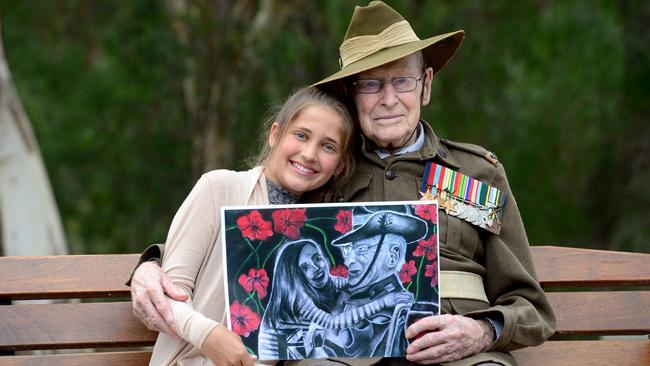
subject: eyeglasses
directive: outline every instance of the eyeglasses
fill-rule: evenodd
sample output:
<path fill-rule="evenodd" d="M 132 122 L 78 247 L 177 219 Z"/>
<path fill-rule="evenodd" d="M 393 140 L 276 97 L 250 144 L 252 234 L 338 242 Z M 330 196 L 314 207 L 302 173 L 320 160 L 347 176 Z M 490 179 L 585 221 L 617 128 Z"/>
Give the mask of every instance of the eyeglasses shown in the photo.
<path fill-rule="evenodd" d="M 362 79 L 359 79 L 352 84 L 359 93 L 366 94 L 375 94 L 382 90 L 385 84 L 384 80 L 369 78 Z M 399 93 L 404 93 L 413 91 L 417 87 L 417 83 L 424 77 L 424 74 L 418 78 L 414 77 L 396 77 L 391 79 L 390 83 L 395 91 Z"/>
<path fill-rule="evenodd" d="M 348 245 L 340 247 L 342 254 L 343 258 L 350 256 L 351 252 L 354 251 L 356 256 L 365 256 L 370 248 L 377 246 L 380 243 L 377 243 L 373 245 L 362 244 L 360 245 Z"/>

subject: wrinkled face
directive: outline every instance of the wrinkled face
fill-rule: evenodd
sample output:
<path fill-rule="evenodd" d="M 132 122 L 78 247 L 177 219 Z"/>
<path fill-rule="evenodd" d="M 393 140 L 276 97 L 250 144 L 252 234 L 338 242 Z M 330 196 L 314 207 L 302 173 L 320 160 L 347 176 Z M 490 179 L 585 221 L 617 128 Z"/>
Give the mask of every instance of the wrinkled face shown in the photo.
<path fill-rule="evenodd" d="M 372 237 L 351 243 L 340 247 L 344 260 L 344 264 L 349 268 L 348 286 L 352 289 L 360 288 L 382 279 L 385 274 L 379 263 L 372 263 L 372 260 L 378 247 L 380 236 L 372 236 Z M 368 274 L 364 277 L 367 270 Z"/>
<path fill-rule="evenodd" d="M 329 266 L 318 250 L 312 245 L 305 245 L 302 249 L 299 256 L 298 264 L 300 271 L 305 277 L 309 283 L 313 288 L 320 289 L 324 287 L 327 283 L 329 278 Z"/>
<path fill-rule="evenodd" d="M 283 136 L 280 136 L 280 127 L 276 122 L 272 126 L 268 141 L 272 149 L 271 155 L 266 165 L 266 177 L 290 192 L 298 196 L 305 192 L 321 187 L 334 175 L 339 173 L 343 168 L 342 156 L 344 136 L 343 131 L 344 122 L 337 112 L 328 107 L 320 105 L 314 105 L 306 108 L 292 121 Z"/>
<path fill-rule="evenodd" d="M 417 137 L 415 132 L 420 116 L 421 106 L 428 104 L 430 99 L 432 73 L 432 69 L 428 67 L 424 73 L 419 57 L 415 53 L 382 66 L 360 73 L 357 78 L 362 79 L 369 78 L 383 80 L 384 84 L 381 90 L 374 94 L 362 94 L 354 89 L 353 94 L 360 124 L 363 134 L 379 146 L 388 150 L 393 150 L 414 143 Z M 414 91 L 397 93 L 390 82 L 393 78 L 402 77 L 412 77 L 419 78 L 426 74 L 425 78 L 418 82 Z"/>

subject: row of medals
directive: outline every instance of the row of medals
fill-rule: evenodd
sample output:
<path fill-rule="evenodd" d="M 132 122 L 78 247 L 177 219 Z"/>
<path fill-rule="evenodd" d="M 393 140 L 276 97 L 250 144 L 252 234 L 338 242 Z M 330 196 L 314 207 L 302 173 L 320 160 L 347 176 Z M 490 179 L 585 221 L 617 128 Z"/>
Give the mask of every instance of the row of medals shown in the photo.
<path fill-rule="evenodd" d="M 495 209 L 491 207 L 467 203 L 443 190 L 439 192 L 434 187 L 422 194 L 422 200 L 435 201 L 438 203 L 439 208 L 444 209 L 447 214 L 458 217 L 482 228 L 492 227 L 497 220 L 498 220 Z M 433 190 L 435 194 L 432 193 Z"/>

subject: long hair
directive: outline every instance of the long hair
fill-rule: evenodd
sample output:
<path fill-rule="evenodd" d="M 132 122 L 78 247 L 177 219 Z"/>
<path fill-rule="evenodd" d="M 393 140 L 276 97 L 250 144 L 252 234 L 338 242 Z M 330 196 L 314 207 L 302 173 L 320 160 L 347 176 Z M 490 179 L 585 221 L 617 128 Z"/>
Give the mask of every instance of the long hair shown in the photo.
<path fill-rule="evenodd" d="M 320 247 L 313 241 L 308 239 L 302 239 L 297 241 L 285 243 L 277 253 L 274 269 L 271 293 L 263 318 L 264 325 L 272 328 L 280 322 L 299 322 L 299 302 L 306 297 L 311 299 L 321 309 L 329 312 L 335 301 L 336 289 L 330 279 L 324 289 L 317 289 L 313 288 L 300 270 L 298 262 L 301 251 L 307 245 L 313 245 L 322 254 Z"/>

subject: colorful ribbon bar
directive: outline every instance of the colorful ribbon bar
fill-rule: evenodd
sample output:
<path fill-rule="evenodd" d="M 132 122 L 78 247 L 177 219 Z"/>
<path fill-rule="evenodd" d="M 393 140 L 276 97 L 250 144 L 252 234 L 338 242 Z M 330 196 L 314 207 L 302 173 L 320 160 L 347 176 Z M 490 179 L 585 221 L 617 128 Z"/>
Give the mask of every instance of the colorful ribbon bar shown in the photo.
<path fill-rule="evenodd" d="M 446 210 L 448 214 L 456 216 L 497 234 L 499 233 L 501 224 L 501 216 L 506 197 L 504 193 L 495 187 L 449 168 L 432 162 L 427 162 L 422 180 L 421 193 L 424 199 L 438 201 L 440 208 Z"/>

